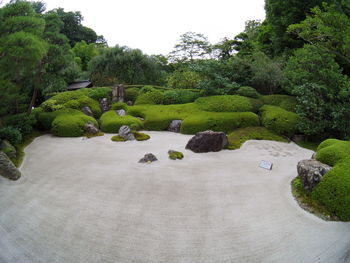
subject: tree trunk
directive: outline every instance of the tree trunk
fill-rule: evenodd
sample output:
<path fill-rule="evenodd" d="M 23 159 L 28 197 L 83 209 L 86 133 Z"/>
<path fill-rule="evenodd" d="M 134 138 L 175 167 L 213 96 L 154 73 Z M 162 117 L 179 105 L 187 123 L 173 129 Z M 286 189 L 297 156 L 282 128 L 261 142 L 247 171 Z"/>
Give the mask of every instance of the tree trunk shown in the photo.
<path fill-rule="evenodd" d="M 32 111 L 32 109 L 35 105 L 36 100 L 38 95 L 39 89 L 35 87 L 33 91 L 33 92 L 30 104 L 28 108 L 28 111 L 27 111 L 29 115 Z"/>

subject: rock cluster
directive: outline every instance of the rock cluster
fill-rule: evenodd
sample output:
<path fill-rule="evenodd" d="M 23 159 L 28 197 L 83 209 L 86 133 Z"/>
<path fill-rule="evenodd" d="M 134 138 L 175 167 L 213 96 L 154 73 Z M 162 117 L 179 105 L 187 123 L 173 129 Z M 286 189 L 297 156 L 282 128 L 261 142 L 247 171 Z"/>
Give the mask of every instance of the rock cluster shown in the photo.
<path fill-rule="evenodd" d="M 190 139 L 185 148 L 191 150 L 196 153 L 213 152 L 217 152 L 221 150 L 227 145 L 228 141 L 227 137 L 224 132 L 203 131 L 205 132 L 200 132 Z"/>
<path fill-rule="evenodd" d="M 120 127 L 119 132 L 120 133 L 118 133 L 120 137 L 126 140 L 135 140 L 135 137 L 131 130 L 129 126 L 125 125 L 124 125 Z"/>
<path fill-rule="evenodd" d="M 313 188 L 320 182 L 322 178 L 326 173 L 332 169 L 333 168 L 316 160 L 310 160 L 303 160 L 298 163 L 297 167 L 297 171 L 305 190 L 312 191 Z"/>
<path fill-rule="evenodd" d="M 155 155 L 151 154 L 153 153 L 147 153 L 149 154 L 145 154 L 145 155 L 141 160 L 140 158 L 139 163 L 151 163 L 158 160 Z"/>
<path fill-rule="evenodd" d="M 0 175 L 7 178 L 11 180 L 18 180 L 21 176 L 21 175 L 20 171 L 16 168 L 12 162 L 4 152 L 0 151 Z"/>

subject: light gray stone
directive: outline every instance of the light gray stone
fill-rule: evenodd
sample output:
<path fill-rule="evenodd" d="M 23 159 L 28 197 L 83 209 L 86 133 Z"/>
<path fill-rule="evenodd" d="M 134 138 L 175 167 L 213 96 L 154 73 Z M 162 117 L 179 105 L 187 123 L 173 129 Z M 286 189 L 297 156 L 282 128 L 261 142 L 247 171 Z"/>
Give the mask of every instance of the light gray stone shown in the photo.
<path fill-rule="evenodd" d="M 305 190 L 312 191 L 313 188 L 321 181 L 323 176 L 329 171 L 333 168 L 316 160 L 310 160 L 303 160 L 298 163 L 297 167 L 297 171 L 300 178 L 303 184 Z"/>
<path fill-rule="evenodd" d="M 93 113 L 90 108 L 90 107 L 87 106 L 82 108 L 82 112 L 88 116 L 89 116 L 93 117 Z"/>
<path fill-rule="evenodd" d="M 168 128 L 168 131 L 173 132 L 180 133 L 181 123 L 182 125 L 182 120 L 172 120 Z"/>
<path fill-rule="evenodd" d="M 134 134 L 131 131 L 130 127 L 126 125 L 122 126 L 121 126 L 119 130 L 119 136 L 126 140 L 135 140 Z"/>
<path fill-rule="evenodd" d="M 118 109 L 120 110 L 115 110 L 116 114 L 120 116 L 125 116 L 126 115 L 126 111 L 123 109 Z"/>
<path fill-rule="evenodd" d="M 141 160 L 140 158 L 139 163 L 151 163 L 158 160 L 154 154 L 150 153 L 146 154 L 145 155 Z"/>
<path fill-rule="evenodd" d="M 99 129 L 95 127 L 93 123 L 89 122 L 87 122 L 84 127 L 84 129 L 87 134 L 91 134 L 94 135 L 99 133 Z"/>

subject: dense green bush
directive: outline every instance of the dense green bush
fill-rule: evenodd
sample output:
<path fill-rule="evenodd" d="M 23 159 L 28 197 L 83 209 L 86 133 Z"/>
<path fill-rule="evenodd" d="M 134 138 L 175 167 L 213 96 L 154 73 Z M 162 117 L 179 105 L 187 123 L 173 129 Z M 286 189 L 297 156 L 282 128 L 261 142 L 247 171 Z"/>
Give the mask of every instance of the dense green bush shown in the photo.
<path fill-rule="evenodd" d="M 0 127 L 0 141 L 2 140 L 6 140 L 10 142 L 12 145 L 16 145 L 20 143 L 22 140 L 22 136 L 19 130 L 15 128 L 10 126 L 5 126 L 7 127 Z"/>
<path fill-rule="evenodd" d="M 279 107 L 275 106 L 265 105 L 260 110 L 262 114 L 262 124 L 267 128 L 279 134 L 288 135 L 286 136 L 291 136 L 296 133 L 296 128 L 298 121 L 298 115 L 293 112 L 287 111 Z"/>
<path fill-rule="evenodd" d="M 135 102 L 135 105 L 148 104 L 162 104 L 163 102 L 164 97 L 162 92 L 158 91 L 150 91 L 152 92 L 143 93 L 138 96 Z"/>
<path fill-rule="evenodd" d="M 254 107 L 252 104 L 251 100 L 248 98 L 236 95 L 221 95 L 221 96 L 199 97 L 195 102 L 198 106 L 200 110 L 206 111 L 217 112 L 249 112 L 254 111 Z"/>
<path fill-rule="evenodd" d="M 265 95 L 267 96 L 262 96 L 260 99 L 262 100 L 264 104 L 275 106 L 277 106 L 288 111 L 290 111 L 295 112 L 297 101 L 295 97 L 286 95 Z"/>
<path fill-rule="evenodd" d="M 79 109 L 80 107 L 80 102 L 76 100 L 71 100 L 63 104 L 63 107 L 66 108 L 75 109 Z"/>
<path fill-rule="evenodd" d="M 268 140 L 284 142 L 288 142 L 288 140 L 263 127 L 249 127 L 245 128 L 241 128 L 236 130 L 228 134 L 228 140 L 229 142 L 228 149 L 232 149 L 232 150 L 240 148 L 243 143 L 249 140 Z"/>
<path fill-rule="evenodd" d="M 208 130 L 228 132 L 238 128 L 244 127 L 255 126 L 259 126 L 259 117 L 255 114 L 251 112 L 240 112 L 236 113 L 224 112 L 216 113 L 218 112 L 203 112 L 199 114 L 194 114 L 189 116 L 185 118 L 181 126 L 181 133 L 188 134 L 194 134 L 198 132 Z"/>
<path fill-rule="evenodd" d="M 317 151 L 316 158 L 323 163 L 333 166 L 337 164 L 339 162 L 341 162 L 349 157 L 350 157 L 350 142 L 348 141 L 343 141 L 335 139 L 328 139 L 324 141 L 318 146 Z"/>
<path fill-rule="evenodd" d="M 93 99 L 97 101 L 100 99 L 105 98 L 107 98 L 110 102 L 112 93 L 112 88 L 108 87 L 100 87 L 98 88 L 93 88 L 89 89 L 89 91 L 88 96 Z"/>
<path fill-rule="evenodd" d="M 102 113 L 99 103 L 93 99 L 90 98 L 86 96 L 81 96 L 78 100 L 78 101 L 80 104 L 80 108 L 87 107 L 89 107 L 91 110 L 95 118 L 99 118 L 100 117 Z"/>
<path fill-rule="evenodd" d="M 78 137 L 84 135 L 85 131 L 84 132 L 84 127 L 87 122 L 91 122 L 92 123 L 97 127 L 99 126 L 98 125 L 97 121 L 93 118 L 82 113 L 82 112 L 76 110 L 72 110 L 68 113 L 59 114 L 54 120 L 53 119 L 51 131 L 54 135 L 62 137 Z"/>
<path fill-rule="evenodd" d="M 33 127 L 36 123 L 36 119 L 34 115 L 35 114 L 19 113 L 21 114 L 9 115 L 3 118 L 3 122 L 6 126 L 10 126 L 15 128 L 19 130 L 22 134 L 23 135 L 31 133 L 33 129 Z"/>
<path fill-rule="evenodd" d="M 113 103 L 111 109 L 114 110 L 118 110 L 122 109 L 126 110 L 128 106 L 127 105 L 126 103 L 120 102 L 115 102 L 117 103 Z"/>
<path fill-rule="evenodd" d="M 65 113 L 69 113 L 69 112 L 74 109 L 62 109 L 60 110 L 51 112 L 41 111 L 43 112 L 38 112 L 36 116 L 38 123 L 39 128 L 40 128 L 47 131 L 51 129 L 51 125 L 54 119 L 59 115 Z"/>
<path fill-rule="evenodd" d="M 137 97 L 140 93 L 140 89 L 136 88 L 127 88 L 125 91 L 125 101 L 130 101 L 135 102 Z"/>
<path fill-rule="evenodd" d="M 242 86 L 244 87 L 240 87 L 236 92 L 237 95 L 253 98 L 257 99 L 258 98 L 261 96 L 256 90 L 256 89 L 253 88 L 248 86 Z"/>
<path fill-rule="evenodd" d="M 164 97 L 163 100 L 163 104 L 167 105 L 172 104 L 181 104 L 193 102 L 195 100 L 200 96 L 200 93 L 187 90 L 167 90 L 163 92 Z"/>
<path fill-rule="evenodd" d="M 131 128 L 137 130 L 141 128 L 142 128 L 143 124 L 142 123 L 139 119 L 132 116 L 127 115 L 125 116 L 118 116 L 114 110 L 109 110 L 111 111 L 106 112 L 102 115 L 100 119 L 101 125 L 101 130 L 108 133 L 115 133 L 119 132 L 120 127 L 124 125 L 128 125 Z"/>

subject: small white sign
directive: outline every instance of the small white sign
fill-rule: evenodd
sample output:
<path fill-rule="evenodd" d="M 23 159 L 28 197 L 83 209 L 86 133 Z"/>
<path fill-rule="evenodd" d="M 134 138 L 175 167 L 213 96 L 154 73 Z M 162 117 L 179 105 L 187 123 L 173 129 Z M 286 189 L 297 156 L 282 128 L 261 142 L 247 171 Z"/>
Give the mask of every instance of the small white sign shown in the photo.
<path fill-rule="evenodd" d="M 258 166 L 264 169 L 271 170 L 272 170 L 272 168 L 273 164 L 271 162 L 265 161 L 261 161 L 260 165 Z"/>

